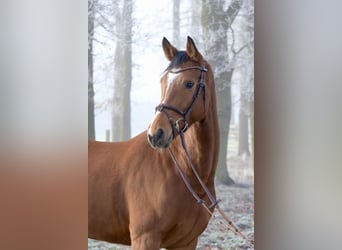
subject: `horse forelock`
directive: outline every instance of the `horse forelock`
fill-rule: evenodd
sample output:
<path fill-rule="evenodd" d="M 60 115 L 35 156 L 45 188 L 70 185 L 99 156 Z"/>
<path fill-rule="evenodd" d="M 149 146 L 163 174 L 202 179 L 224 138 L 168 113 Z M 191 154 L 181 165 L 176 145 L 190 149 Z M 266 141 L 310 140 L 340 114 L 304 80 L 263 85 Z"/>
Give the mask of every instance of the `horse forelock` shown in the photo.
<path fill-rule="evenodd" d="M 176 68 L 179 68 L 181 65 L 189 60 L 189 56 L 187 55 L 186 51 L 178 51 L 174 57 L 171 61 L 169 65 L 165 71 L 169 71 Z"/>

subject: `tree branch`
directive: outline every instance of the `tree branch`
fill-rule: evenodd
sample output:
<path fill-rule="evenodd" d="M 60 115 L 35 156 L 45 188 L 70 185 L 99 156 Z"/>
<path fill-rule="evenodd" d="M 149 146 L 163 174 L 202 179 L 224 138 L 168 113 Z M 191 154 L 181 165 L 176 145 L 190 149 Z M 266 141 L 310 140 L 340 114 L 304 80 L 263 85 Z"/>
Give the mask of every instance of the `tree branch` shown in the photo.
<path fill-rule="evenodd" d="M 230 25 L 229 29 L 231 30 L 232 36 L 232 40 L 231 51 L 233 52 L 234 56 L 234 57 L 238 54 L 244 49 L 247 47 L 248 47 L 248 43 L 245 44 L 236 51 L 234 47 L 235 47 L 235 34 L 234 30 Z"/>
<path fill-rule="evenodd" d="M 242 5 L 242 0 L 233 0 L 226 11 L 225 12 L 227 16 L 226 22 L 227 20 L 228 27 L 230 27 L 234 21 Z"/>

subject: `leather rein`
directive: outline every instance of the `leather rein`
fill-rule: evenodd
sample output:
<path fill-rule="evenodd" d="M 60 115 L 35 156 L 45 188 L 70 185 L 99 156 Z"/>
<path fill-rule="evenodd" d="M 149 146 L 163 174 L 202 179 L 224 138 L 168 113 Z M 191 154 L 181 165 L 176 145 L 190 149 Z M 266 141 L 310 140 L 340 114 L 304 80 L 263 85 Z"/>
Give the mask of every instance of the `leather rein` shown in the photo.
<path fill-rule="evenodd" d="M 192 170 L 198 181 L 207 195 L 211 203 L 209 206 L 198 195 L 194 190 L 176 158 L 173 153 L 169 147 L 167 148 L 171 158 L 175 165 L 184 183 L 189 191 L 198 203 L 202 205 L 206 209 L 209 214 L 215 218 L 214 213 L 209 209 L 216 208 L 227 223 L 226 228 L 233 231 L 237 235 L 238 235 L 248 242 L 250 245 L 254 246 L 254 240 L 248 239 L 228 217 L 219 206 L 218 204 L 220 200 L 216 200 L 200 177 L 190 157 L 186 143 L 184 135 L 185 131 L 189 128 L 189 124 L 187 120 L 197 99 L 198 99 L 202 91 L 204 92 L 203 96 L 204 108 L 205 106 L 205 86 L 204 73 L 208 71 L 204 64 L 202 67 L 197 66 L 193 66 L 180 69 L 176 71 L 168 71 L 171 73 L 178 73 L 189 70 L 200 70 L 201 72 L 200 79 L 197 85 L 197 89 L 188 108 L 184 112 L 175 107 L 161 103 L 156 107 L 156 111 L 162 112 L 167 116 L 173 130 L 179 133 L 181 140 L 182 146 L 184 150 Z M 182 116 L 174 122 L 171 117 L 166 110 L 172 111 Z"/>

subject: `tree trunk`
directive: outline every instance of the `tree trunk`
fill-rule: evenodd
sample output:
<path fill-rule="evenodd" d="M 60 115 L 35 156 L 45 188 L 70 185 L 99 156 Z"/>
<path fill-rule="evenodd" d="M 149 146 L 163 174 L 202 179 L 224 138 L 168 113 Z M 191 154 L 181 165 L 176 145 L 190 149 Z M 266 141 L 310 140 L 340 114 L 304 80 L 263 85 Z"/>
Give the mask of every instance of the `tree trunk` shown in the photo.
<path fill-rule="evenodd" d="M 130 96 L 131 92 L 132 76 L 132 24 L 133 0 L 124 0 L 123 10 L 124 28 L 124 56 L 123 60 L 124 66 L 123 79 L 123 83 L 121 91 L 122 95 L 121 94 L 122 102 L 121 100 L 122 105 L 120 127 L 121 125 L 121 140 L 128 140 L 131 136 L 131 106 L 130 108 L 131 103 Z"/>
<path fill-rule="evenodd" d="M 115 67 L 114 78 L 114 85 L 113 104 L 112 125 L 112 141 L 120 141 L 120 133 L 121 135 L 120 126 L 120 113 L 122 109 L 122 103 L 120 102 L 121 88 L 122 82 L 121 84 L 122 79 L 121 78 L 123 69 L 122 64 L 122 57 L 123 59 L 122 50 L 122 43 L 118 40 L 116 45 L 114 63 Z"/>
<path fill-rule="evenodd" d="M 216 175 L 218 182 L 228 185 L 235 184 L 234 180 L 230 177 L 227 165 L 227 151 L 229 134 L 231 117 L 231 90 L 230 83 L 233 71 L 229 71 L 219 76 L 216 81 L 216 84 L 219 90 L 217 91 L 218 103 L 218 111 L 220 130 L 220 142 L 221 140 L 219 159 L 217 170 L 217 174 Z"/>
<path fill-rule="evenodd" d="M 234 183 L 228 172 L 227 163 L 227 149 L 231 115 L 231 88 L 230 84 L 233 71 L 229 66 L 228 41 L 227 33 L 228 29 L 233 22 L 241 6 L 240 0 L 233 0 L 227 11 L 224 11 L 224 1 L 216 0 L 202 0 L 202 22 L 204 42 L 207 57 L 214 70 L 218 101 L 218 111 L 220 130 L 220 142 L 221 140 L 219 160 L 216 177 L 219 182 L 229 185 Z"/>
<path fill-rule="evenodd" d="M 238 155 L 240 156 L 246 154 L 244 155 L 250 156 L 249 144 L 249 140 L 248 131 L 249 133 L 248 126 L 248 117 L 245 112 L 245 111 L 240 108 L 239 115 L 239 142 Z"/>
<path fill-rule="evenodd" d="M 121 12 L 117 17 L 116 20 L 118 32 L 117 33 L 117 41 L 115 53 L 115 68 L 114 87 L 113 106 L 112 129 L 112 135 L 113 141 L 121 141 L 129 139 L 131 136 L 131 116 L 130 97 L 132 77 L 132 18 L 133 4 L 132 0 L 124 0 Z"/>
<path fill-rule="evenodd" d="M 250 120 L 251 139 L 251 161 L 254 162 L 254 100 L 250 100 L 248 103 L 250 117 L 249 121 Z M 254 167 L 254 164 L 253 165 Z"/>
<path fill-rule="evenodd" d="M 180 45 L 180 0 L 174 0 L 173 3 L 173 42 L 176 47 L 179 47 Z"/>
<path fill-rule="evenodd" d="M 200 0 L 191 0 L 191 29 L 190 31 L 191 37 L 195 38 L 198 42 L 200 40 L 200 36 L 201 32 L 200 28 L 201 12 L 201 7 Z"/>
<path fill-rule="evenodd" d="M 252 0 L 248 2 L 253 10 L 253 11 L 249 10 L 247 17 L 246 16 L 247 20 L 246 30 L 249 34 L 248 38 L 250 42 L 250 46 L 248 48 L 248 53 L 252 56 L 251 63 L 251 67 L 249 75 L 250 75 L 249 79 L 250 89 L 252 89 L 253 96 L 252 94 L 248 100 L 248 109 L 250 125 L 251 145 L 251 160 L 253 164 L 254 162 L 254 59 L 254 7 L 254 0 Z M 254 163 L 253 166 L 254 168 Z"/>
<path fill-rule="evenodd" d="M 91 140 L 95 140 L 95 122 L 94 101 L 94 97 L 93 76 L 93 45 L 94 23 L 94 5 L 93 7 L 94 2 L 89 0 L 88 1 L 88 54 L 88 139 Z"/>
<path fill-rule="evenodd" d="M 248 156 L 250 155 L 249 144 L 249 134 L 248 125 L 247 102 L 246 97 L 244 97 L 242 92 L 244 90 L 241 86 L 240 91 L 240 97 L 241 95 L 240 101 L 239 120 L 239 142 L 238 155 L 242 155 L 245 154 Z"/>

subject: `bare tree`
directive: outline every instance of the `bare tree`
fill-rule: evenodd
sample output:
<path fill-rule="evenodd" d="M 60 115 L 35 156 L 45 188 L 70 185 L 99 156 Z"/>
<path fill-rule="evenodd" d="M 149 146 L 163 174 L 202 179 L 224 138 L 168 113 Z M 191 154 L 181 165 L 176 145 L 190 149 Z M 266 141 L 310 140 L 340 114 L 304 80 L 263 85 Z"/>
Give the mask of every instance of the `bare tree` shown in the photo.
<path fill-rule="evenodd" d="M 180 0 L 174 0 L 173 3 L 173 38 L 174 44 L 176 47 L 180 46 Z"/>
<path fill-rule="evenodd" d="M 218 101 L 218 110 L 220 130 L 220 153 L 217 171 L 217 178 L 219 182 L 229 185 L 235 183 L 229 175 L 227 167 L 227 145 L 230 125 L 231 113 L 231 80 L 234 69 L 230 64 L 229 58 L 228 39 L 228 31 L 235 19 L 241 7 L 242 1 L 240 0 L 233 0 L 230 4 L 227 10 L 225 10 L 224 1 L 220 0 L 202 0 L 202 22 L 204 42 L 207 57 L 214 69 Z"/>
<path fill-rule="evenodd" d="M 113 7 L 116 11 L 115 15 L 116 37 L 117 41 L 116 46 L 114 64 L 115 69 L 114 72 L 115 75 L 114 80 L 113 113 L 112 120 L 112 137 L 113 141 L 120 141 L 129 139 L 131 135 L 131 118 L 130 97 L 132 78 L 132 24 L 133 0 L 123 0 L 121 4 L 121 9 L 117 1 L 113 1 Z"/>
<path fill-rule="evenodd" d="M 250 89 L 248 97 L 248 106 L 249 114 L 251 141 L 251 151 L 252 161 L 254 161 L 254 0 L 249 0 L 247 1 L 246 18 L 247 22 L 246 26 L 246 30 L 248 35 L 248 45 L 247 50 L 250 56 L 249 79 L 249 85 Z"/>
<path fill-rule="evenodd" d="M 249 130 L 248 126 L 249 126 L 248 122 L 249 118 L 247 111 L 246 111 L 248 106 L 247 99 L 243 98 L 240 98 L 240 102 L 239 119 L 239 142 L 238 155 L 244 155 L 244 154 L 248 156 L 250 155 L 249 144 Z M 240 88 L 240 93 L 242 93 L 243 89 L 244 88 Z"/>
<path fill-rule="evenodd" d="M 241 39 L 243 44 L 244 49 L 239 57 L 242 62 L 241 72 L 240 89 L 240 101 L 239 124 L 239 149 L 238 154 L 240 155 L 245 154 L 250 155 L 249 142 L 249 135 L 251 135 L 251 143 L 252 155 L 253 157 L 254 143 L 254 96 L 254 27 L 254 0 L 245 0 L 240 13 L 239 26 L 241 34 L 243 34 Z M 251 122 L 248 125 L 248 119 Z"/>
<path fill-rule="evenodd" d="M 191 0 L 191 26 L 190 30 L 191 36 L 195 37 L 199 37 L 200 33 L 201 23 L 201 4 L 200 0 Z"/>

